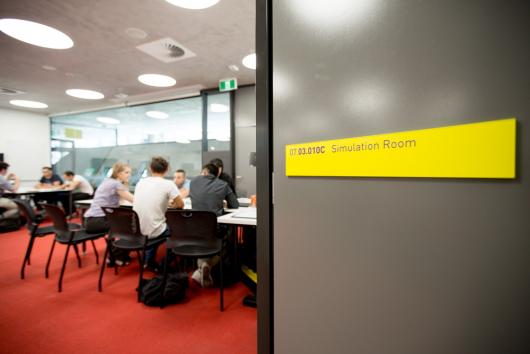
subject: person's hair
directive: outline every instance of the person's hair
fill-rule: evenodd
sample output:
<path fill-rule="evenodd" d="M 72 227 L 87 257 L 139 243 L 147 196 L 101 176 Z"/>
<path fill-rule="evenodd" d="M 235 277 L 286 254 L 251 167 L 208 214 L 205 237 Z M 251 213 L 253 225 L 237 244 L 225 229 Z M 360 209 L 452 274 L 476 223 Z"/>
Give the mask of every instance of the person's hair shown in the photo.
<path fill-rule="evenodd" d="M 10 165 L 8 163 L 4 162 L 0 162 L 0 171 L 6 170 L 8 169 Z"/>
<path fill-rule="evenodd" d="M 75 173 L 74 172 L 69 170 L 70 171 L 66 171 L 65 170 L 64 175 L 69 176 L 75 176 Z"/>
<path fill-rule="evenodd" d="M 208 170 L 209 173 L 215 176 L 217 176 L 219 171 L 218 167 L 215 164 L 209 163 L 203 166 L 203 171 L 204 169 Z"/>
<path fill-rule="evenodd" d="M 152 172 L 161 174 L 167 172 L 169 165 L 168 161 L 162 157 L 158 156 L 151 159 L 150 168 Z"/>
<path fill-rule="evenodd" d="M 182 169 L 178 169 L 174 172 L 179 173 L 184 173 L 182 174 L 186 175 L 186 171 Z"/>
<path fill-rule="evenodd" d="M 43 166 L 45 167 L 42 167 L 42 169 L 47 169 L 45 170 L 53 171 L 52 167 L 47 166 Z"/>
<path fill-rule="evenodd" d="M 218 168 L 223 168 L 224 166 L 223 167 L 223 162 L 222 160 L 218 158 L 216 158 L 212 159 L 209 163 L 209 164 L 213 164 L 214 165 Z"/>
<path fill-rule="evenodd" d="M 112 173 L 111 178 L 116 179 L 117 179 L 119 173 L 120 173 L 126 169 L 129 168 L 129 165 L 125 163 L 124 163 L 116 162 L 118 163 L 114 163 L 112 167 Z"/>

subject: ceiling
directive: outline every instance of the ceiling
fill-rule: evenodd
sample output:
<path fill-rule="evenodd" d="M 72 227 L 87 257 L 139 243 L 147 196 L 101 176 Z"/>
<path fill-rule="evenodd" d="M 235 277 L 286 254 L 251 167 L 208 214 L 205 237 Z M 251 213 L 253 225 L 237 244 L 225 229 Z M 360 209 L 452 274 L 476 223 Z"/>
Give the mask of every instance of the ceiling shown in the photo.
<path fill-rule="evenodd" d="M 140 102 L 153 101 L 189 95 L 204 89 L 217 87 L 219 79 L 237 77 L 238 85 L 255 84 L 255 71 L 246 68 L 240 63 L 243 57 L 255 51 L 255 2 L 251 0 L 222 0 L 213 7 L 202 10 L 186 10 L 172 5 L 163 0 L 49 0 L 45 1 L 25 0 L 2 0 L 0 4 L 0 18 L 15 18 L 33 21 L 53 27 L 69 35 L 74 40 L 74 47 L 66 50 L 55 50 L 30 45 L 12 38 L 0 32 L 0 87 L 25 91 L 27 93 L 13 96 L 0 95 L 0 107 L 18 109 L 8 103 L 10 99 L 32 100 L 46 103 L 49 107 L 45 110 L 27 109 L 23 110 L 55 114 L 84 111 Z M 192 52 L 197 56 L 170 63 L 165 63 L 139 50 L 136 46 L 166 37 L 170 37 Z M 169 75 L 177 79 L 177 84 L 170 88 L 156 88 L 141 84 L 136 78 L 143 73 L 153 73 Z M 78 88 L 99 91 L 105 95 L 104 99 L 95 101 L 78 99 L 65 95 L 65 89 Z M 140 29 L 148 35 L 143 39 L 132 37 L 126 33 L 129 28 Z M 234 72 L 227 67 L 236 64 L 240 71 Z M 57 70 L 45 70 L 42 66 L 51 66 Z M 126 94 L 127 98 L 117 98 L 115 94 Z"/>

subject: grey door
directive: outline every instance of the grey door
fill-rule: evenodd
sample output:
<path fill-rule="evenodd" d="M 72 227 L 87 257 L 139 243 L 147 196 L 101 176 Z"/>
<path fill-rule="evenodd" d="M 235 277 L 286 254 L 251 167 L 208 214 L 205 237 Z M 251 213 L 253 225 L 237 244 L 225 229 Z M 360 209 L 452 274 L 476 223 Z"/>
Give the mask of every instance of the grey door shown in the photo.
<path fill-rule="evenodd" d="M 530 1 L 397 1 L 369 0 L 364 1 L 274 0 L 272 4 L 274 187 L 274 353 L 279 354 L 345 353 L 382 354 L 530 353 L 528 327 L 530 300 L 530 129 Z M 484 180 L 285 177 L 285 144 L 359 136 L 459 124 L 511 117 L 519 119 L 517 180 Z"/>

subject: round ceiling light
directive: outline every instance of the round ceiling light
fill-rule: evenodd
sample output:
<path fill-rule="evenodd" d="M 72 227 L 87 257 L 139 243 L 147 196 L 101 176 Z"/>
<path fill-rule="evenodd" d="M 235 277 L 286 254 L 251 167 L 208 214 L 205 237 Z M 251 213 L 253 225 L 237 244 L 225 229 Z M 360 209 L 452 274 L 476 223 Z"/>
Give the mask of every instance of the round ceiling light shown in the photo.
<path fill-rule="evenodd" d="M 219 2 L 221 0 L 165 0 L 169 3 L 175 6 L 176 6 L 187 9 L 193 9 L 195 10 L 200 9 L 204 9 L 213 6 Z"/>
<path fill-rule="evenodd" d="M 138 75 L 138 80 L 142 83 L 149 86 L 160 87 L 168 87 L 173 86 L 176 84 L 176 80 L 173 78 L 169 76 L 157 74 L 143 74 L 139 76 Z"/>
<path fill-rule="evenodd" d="M 256 70 L 256 55 L 255 53 L 247 55 L 243 58 L 242 63 L 245 67 L 250 68 L 248 69 Z"/>
<path fill-rule="evenodd" d="M 105 96 L 101 93 L 96 91 L 81 89 L 69 89 L 65 91 L 67 95 L 78 98 L 82 99 L 95 100 L 103 99 Z"/>
<path fill-rule="evenodd" d="M 102 123 L 114 125 L 120 124 L 120 120 L 114 118 L 108 117 L 97 117 L 96 120 Z"/>
<path fill-rule="evenodd" d="M 9 36 L 29 44 L 52 49 L 66 49 L 71 48 L 74 44 L 71 38 L 67 35 L 54 28 L 45 25 L 30 21 L 15 19 L 0 19 L 0 30 Z"/>
<path fill-rule="evenodd" d="M 167 119 L 169 116 L 170 115 L 164 112 L 158 111 L 147 111 L 146 114 L 148 117 L 156 119 Z"/>
<path fill-rule="evenodd" d="M 43 109 L 48 107 L 48 105 L 44 103 L 35 101 L 23 100 L 9 100 L 10 104 L 21 107 Z"/>
<path fill-rule="evenodd" d="M 229 112 L 229 108 L 227 105 L 215 103 L 212 103 L 210 106 L 210 111 L 216 113 L 224 113 Z"/>

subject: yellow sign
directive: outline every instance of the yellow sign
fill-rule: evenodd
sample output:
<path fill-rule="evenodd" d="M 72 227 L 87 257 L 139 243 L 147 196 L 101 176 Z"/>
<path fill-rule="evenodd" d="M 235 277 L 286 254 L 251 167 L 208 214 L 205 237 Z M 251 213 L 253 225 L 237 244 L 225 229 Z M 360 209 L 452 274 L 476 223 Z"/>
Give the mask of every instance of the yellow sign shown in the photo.
<path fill-rule="evenodd" d="M 82 139 L 82 130 L 71 128 L 66 128 L 65 127 L 64 132 L 65 137 L 75 139 Z"/>
<path fill-rule="evenodd" d="M 327 176 L 384 177 L 467 178 L 515 178 L 516 134 L 516 118 L 492 121 L 386 134 L 352 138 L 286 145 L 286 176 Z"/>

